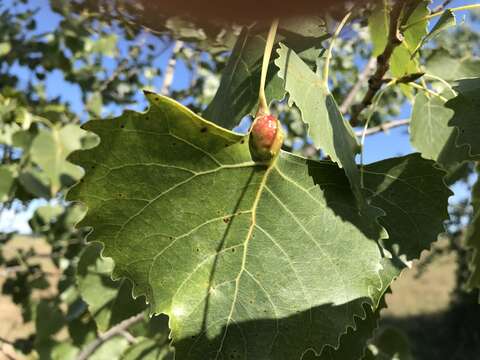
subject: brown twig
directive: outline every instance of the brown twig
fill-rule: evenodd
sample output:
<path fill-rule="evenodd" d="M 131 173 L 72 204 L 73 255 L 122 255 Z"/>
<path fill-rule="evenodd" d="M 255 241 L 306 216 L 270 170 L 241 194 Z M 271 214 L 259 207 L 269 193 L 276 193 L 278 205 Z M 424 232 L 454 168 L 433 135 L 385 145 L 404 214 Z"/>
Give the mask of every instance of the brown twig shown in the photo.
<path fill-rule="evenodd" d="M 440 4 L 433 9 L 432 12 L 433 13 L 441 11 L 445 9 L 453 0 L 446 0 L 441 4 Z"/>
<path fill-rule="evenodd" d="M 342 103 L 339 108 L 340 112 L 344 115 L 346 113 L 354 101 L 357 94 L 361 89 L 363 84 L 368 78 L 376 63 L 376 57 L 371 57 L 364 68 L 359 75 L 356 83 L 350 90 Z"/>
<path fill-rule="evenodd" d="M 391 129 L 394 128 L 402 126 L 407 125 L 410 123 L 410 119 L 401 119 L 399 120 L 395 120 L 376 126 L 369 128 L 365 131 L 365 135 L 371 135 L 382 131 L 386 132 Z M 355 132 L 356 136 L 362 136 L 363 130 L 360 130 Z"/>
<path fill-rule="evenodd" d="M 369 87 L 361 102 L 354 110 L 352 114 L 351 121 L 352 125 L 357 125 L 359 114 L 372 103 L 372 99 L 385 82 L 383 78 L 389 69 L 389 61 L 396 47 L 400 45 L 403 40 L 403 36 L 400 31 L 400 27 L 402 22 L 402 13 L 408 0 L 397 0 L 395 3 L 390 13 L 390 20 L 388 38 L 386 46 L 383 52 L 377 58 L 377 64 L 375 72 L 368 81 Z M 406 19 L 408 14 L 404 14 L 403 18 Z"/>
<path fill-rule="evenodd" d="M 8 344 L 9 345 L 13 346 L 14 344 L 14 342 L 2 337 L 0 337 L 0 343 Z"/>
<path fill-rule="evenodd" d="M 127 319 L 116 325 L 104 333 L 99 335 L 95 340 L 84 347 L 77 357 L 77 360 L 86 360 L 104 343 L 114 337 L 120 335 L 125 331 L 131 326 L 138 323 L 144 319 L 144 313 L 142 312 Z"/>

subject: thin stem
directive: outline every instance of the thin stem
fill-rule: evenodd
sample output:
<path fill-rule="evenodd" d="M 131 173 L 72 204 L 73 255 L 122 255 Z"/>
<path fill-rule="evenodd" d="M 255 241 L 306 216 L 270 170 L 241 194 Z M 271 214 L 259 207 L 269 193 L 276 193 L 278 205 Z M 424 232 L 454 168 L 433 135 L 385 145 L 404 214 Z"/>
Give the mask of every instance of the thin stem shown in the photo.
<path fill-rule="evenodd" d="M 342 114 L 346 113 L 354 101 L 356 96 L 361 89 L 363 84 L 365 83 L 373 69 L 375 65 L 376 61 L 376 57 L 371 57 L 366 65 L 360 74 L 359 74 L 357 82 L 355 84 L 348 93 L 344 100 L 340 106 L 339 109 Z"/>
<path fill-rule="evenodd" d="M 407 85 L 426 92 L 431 95 L 439 97 L 442 101 L 447 102 L 448 100 L 446 98 L 434 91 L 418 84 L 416 83 L 408 83 Z"/>
<path fill-rule="evenodd" d="M 449 83 L 445 80 L 437 76 L 431 74 L 425 73 L 424 76 L 438 81 L 445 85 L 445 87 L 449 89 L 451 93 L 455 96 L 457 95 L 457 93 Z"/>
<path fill-rule="evenodd" d="M 259 106 L 257 114 L 270 114 L 270 112 L 266 97 L 265 90 L 266 80 L 271 54 L 275 40 L 279 19 L 274 19 L 270 27 L 267 37 L 264 52 L 261 71 L 261 75 L 259 93 Z"/>
<path fill-rule="evenodd" d="M 420 80 L 421 86 L 426 89 L 428 88 L 428 86 L 426 82 L 425 78 L 422 77 Z M 429 95 L 427 92 L 427 97 L 429 97 Z M 415 88 L 415 85 L 414 86 Z"/>
<path fill-rule="evenodd" d="M 476 8 L 480 8 L 480 3 L 478 4 L 474 4 L 461 6 L 447 9 L 436 12 L 434 12 L 420 19 L 409 24 L 402 29 L 404 31 L 416 25 L 432 18 L 440 16 L 447 10 L 454 12 L 458 11 L 476 9 Z"/>
<path fill-rule="evenodd" d="M 378 104 L 380 100 L 386 91 L 388 89 L 392 86 L 396 84 L 396 80 L 391 80 L 386 86 L 376 93 L 373 99 L 371 110 L 365 122 L 361 137 L 360 146 L 360 181 L 362 189 L 364 186 L 364 146 L 366 134 L 367 129 L 371 119 Z"/>
<path fill-rule="evenodd" d="M 51 121 L 46 118 L 40 116 L 36 116 L 35 119 L 35 121 L 43 124 L 50 128 L 53 128 L 54 126 L 54 125 Z"/>
<path fill-rule="evenodd" d="M 369 85 L 368 89 L 359 105 L 354 110 L 351 115 L 350 123 L 354 126 L 358 123 L 358 119 L 361 112 L 369 106 L 371 105 L 375 95 L 381 88 L 385 82 L 384 77 L 390 67 L 389 62 L 394 51 L 403 41 L 403 35 L 398 31 L 403 20 L 402 15 L 406 0 L 397 0 L 390 12 L 390 20 L 387 43 L 382 53 L 377 58 L 377 63 L 375 72 L 369 79 L 368 83 Z"/>
<path fill-rule="evenodd" d="M 144 314 L 142 312 L 121 322 L 113 327 L 103 334 L 99 335 L 95 340 L 82 349 L 81 353 L 77 356 L 77 360 L 86 360 L 104 343 L 117 335 L 121 335 L 125 331 L 131 326 L 138 323 L 144 319 Z"/>
<path fill-rule="evenodd" d="M 444 0 L 443 3 L 439 4 L 438 6 L 433 9 L 433 12 L 437 12 L 445 9 L 445 7 L 449 5 L 452 1 L 453 0 Z"/>
<path fill-rule="evenodd" d="M 332 36 L 329 46 L 326 53 L 326 58 L 324 63 L 323 72 L 323 83 L 324 87 L 328 90 L 328 82 L 329 72 L 330 62 L 332 55 L 332 51 L 334 43 L 336 39 L 340 33 L 342 29 L 351 15 L 351 12 L 348 12 L 341 21 L 337 27 L 333 35 Z"/>
<path fill-rule="evenodd" d="M 465 10 L 469 10 L 477 8 L 480 8 L 480 3 L 476 4 L 474 4 L 461 6 L 447 9 L 453 12 Z M 444 11 L 439 11 L 428 15 L 424 18 L 429 19 L 440 16 L 442 15 Z"/>
<path fill-rule="evenodd" d="M 366 136 L 372 135 L 377 133 L 380 132 L 386 132 L 390 129 L 398 127 L 407 125 L 410 123 L 410 119 L 401 119 L 397 120 L 393 120 L 385 123 L 383 123 L 377 126 L 371 127 L 364 131 L 365 129 L 355 132 L 356 136 L 360 137 L 364 134 Z"/>

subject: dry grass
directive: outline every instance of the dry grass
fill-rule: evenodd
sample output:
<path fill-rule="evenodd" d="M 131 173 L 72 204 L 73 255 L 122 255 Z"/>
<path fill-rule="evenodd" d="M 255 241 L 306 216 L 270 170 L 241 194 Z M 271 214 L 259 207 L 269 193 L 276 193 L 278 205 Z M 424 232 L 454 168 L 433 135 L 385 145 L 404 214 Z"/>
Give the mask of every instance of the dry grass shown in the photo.
<path fill-rule="evenodd" d="M 390 317 L 404 317 L 433 314 L 446 311 L 450 304 L 450 296 L 455 287 L 456 255 L 452 253 L 440 255 L 420 273 L 418 264 L 426 260 L 428 252 L 424 252 L 421 257 L 420 261 L 415 261 L 411 269 L 404 271 L 399 278 L 392 284 L 392 294 L 388 294 L 386 300 L 389 307 L 383 311 L 382 315 Z M 445 243 L 440 243 L 436 246 L 445 246 Z"/>
<path fill-rule="evenodd" d="M 0 339 L 10 342 L 14 342 L 15 340 L 28 337 L 34 330 L 34 324 L 30 322 L 25 324 L 22 318 L 21 309 L 11 301 L 9 296 L 0 295 Z M 3 252 L 3 256 L 8 260 L 16 257 L 19 250 L 27 251 L 29 249 L 34 249 L 37 254 L 50 254 L 50 248 L 49 244 L 41 238 L 34 238 L 27 236 L 17 236 L 5 245 Z M 48 257 L 42 257 L 32 263 L 37 263 L 41 266 L 43 270 L 52 274 L 49 278 L 50 282 L 50 288 L 42 290 L 35 290 L 33 294 L 34 299 L 52 296 L 55 292 L 56 285 L 58 281 L 58 276 L 55 276 L 56 268 Z M 0 343 L 0 360 L 23 359 L 19 354 L 14 352 L 12 346 L 2 340 Z M 3 270 L 0 274 L 0 288 L 2 288 L 7 276 Z"/>

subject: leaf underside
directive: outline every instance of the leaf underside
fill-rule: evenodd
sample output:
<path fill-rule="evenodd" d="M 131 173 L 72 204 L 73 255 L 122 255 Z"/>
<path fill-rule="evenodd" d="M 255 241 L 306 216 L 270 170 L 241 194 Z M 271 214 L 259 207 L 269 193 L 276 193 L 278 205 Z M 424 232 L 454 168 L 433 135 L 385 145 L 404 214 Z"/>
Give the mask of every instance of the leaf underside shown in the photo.
<path fill-rule="evenodd" d="M 248 139 L 204 120 L 172 100 L 149 93 L 150 109 L 144 113 L 127 112 L 118 118 L 88 122 L 84 128 L 95 133 L 103 140 L 97 148 L 72 154 L 71 160 L 86 169 L 86 176 L 68 195 L 68 199 L 82 201 L 89 207 L 88 213 L 79 225 L 94 227 L 88 240 L 103 242 L 105 255 L 115 261 L 114 277 L 129 277 L 133 282 L 135 296 L 145 295 L 153 313 L 166 313 L 170 318 L 171 335 L 178 359 L 299 359 L 309 348 L 318 355 L 326 345 L 338 347 L 339 337 L 355 324 L 355 318 L 365 318 L 364 303 L 376 307 L 384 285 L 379 274 L 383 261 L 378 242 L 378 225 L 360 216 L 356 201 L 344 172 L 331 162 L 311 161 L 283 152 L 269 168 L 253 162 L 248 151 Z M 393 160 L 397 166 L 373 164 L 366 167 L 365 178 L 369 193 L 389 195 L 386 200 L 392 199 L 386 188 L 402 185 L 398 166 L 407 161 L 426 161 L 430 166 L 429 181 L 442 181 L 428 160 L 406 157 Z M 382 170 L 397 169 L 390 184 L 376 180 Z"/>
<path fill-rule="evenodd" d="M 303 121 L 308 124 L 308 133 L 317 148 L 321 149 L 335 162 L 344 169 L 346 174 L 350 181 L 354 193 L 364 213 L 369 213 L 372 218 L 380 215 L 381 211 L 367 205 L 360 188 L 360 175 L 355 160 L 355 154 L 359 152 L 359 146 L 351 125 L 344 120 L 333 97 L 325 86 L 321 78 L 309 68 L 295 52 L 281 43 L 278 52 L 279 56 L 274 63 L 280 68 L 278 76 L 284 80 L 284 86 L 290 97 L 290 102 L 295 102 L 302 114 Z"/>

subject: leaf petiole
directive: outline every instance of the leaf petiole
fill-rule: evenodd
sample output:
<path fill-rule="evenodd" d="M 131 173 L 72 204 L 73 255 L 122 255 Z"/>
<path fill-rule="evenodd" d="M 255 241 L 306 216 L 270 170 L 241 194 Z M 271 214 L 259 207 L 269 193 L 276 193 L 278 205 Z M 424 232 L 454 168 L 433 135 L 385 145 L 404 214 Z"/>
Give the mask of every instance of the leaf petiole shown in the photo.
<path fill-rule="evenodd" d="M 445 97 L 434 91 L 424 86 L 420 85 L 416 83 L 411 82 L 406 84 L 407 85 L 417 89 L 425 91 L 428 94 L 439 97 L 442 101 L 446 102 L 449 100 L 445 98 Z"/>
<path fill-rule="evenodd" d="M 367 118 L 361 135 L 360 146 L 360 183 L 362 188 L 364 188 L 364 144 L 367 130 L 371 119 L 377 107 L 379 102 L 386 91 L 388 89 L 392 86 L 396 84 L 396 79 L 392 79 L 392 80 L 388 82 L 386 86 L 379 91 L 374 97 L 372 106 L 369 114 Z"/>
<path fill-rule="evenodd" d="M 257 114 L 263 114 L 267 115 L 271 113 L 270 112 L 265 93 L 265 87 L 268 68 L 277 30 L 279 21 L 278 19 L 274 19 L 270 27 L 266 42 L 263 58 L 262 64 L 260 84 L 259 93 L 259 105 L 258 109 Z"/>
<path fill-rule="evenodd" d="M 328 89 L 328 84 L 329 70 L 330 62 L 332 55 L 332 51 L 334 43 L 336 39 L 345 25 L 350 16 L 351 16 L 351 12 L 348 12 L 341 21 L 337 27 L 333 35 L 332 36 L 329 46 L 327 50 L 323 71 L 322 78 L 325 89 L 329 90 Z"/>
<path fill-rule="evenodd" d="M 452 96 L 457 96 L 457 93 L 449 83 L 445 80 L 440 77 L 427 73 L 425 73 L 424 76 L 440 82 L 447 88 L 449 89 L 449 91 L 454 95 Z"/>

